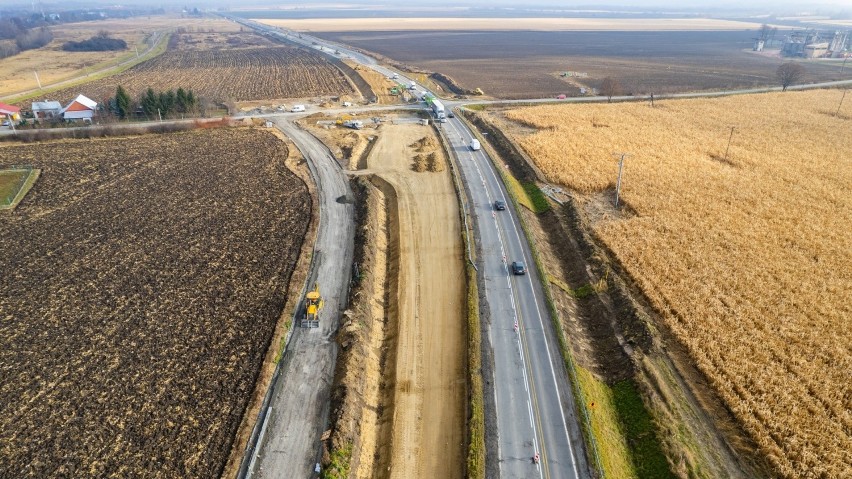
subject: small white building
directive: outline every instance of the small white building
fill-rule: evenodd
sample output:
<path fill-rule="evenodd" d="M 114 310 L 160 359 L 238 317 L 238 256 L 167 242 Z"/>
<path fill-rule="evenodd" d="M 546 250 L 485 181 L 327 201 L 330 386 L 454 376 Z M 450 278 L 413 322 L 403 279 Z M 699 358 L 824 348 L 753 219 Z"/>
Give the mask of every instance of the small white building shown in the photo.
<path fill-rule="evenodd" d="M 62 113 L 62 105 L 57 101 L 40 101 L 38 102 L 33 102 L 31 109 L 36 121 L 46 120 L 50 120 L 55 118 L 59 118 Z"/>
<path fill-rule="evenodd" d="M 81 94 L 65 107 L 62 110 L 63 117 L 67 120 L 77 120 L 81 119 L 90 121 L 97 110 L 98 103 Z"/>

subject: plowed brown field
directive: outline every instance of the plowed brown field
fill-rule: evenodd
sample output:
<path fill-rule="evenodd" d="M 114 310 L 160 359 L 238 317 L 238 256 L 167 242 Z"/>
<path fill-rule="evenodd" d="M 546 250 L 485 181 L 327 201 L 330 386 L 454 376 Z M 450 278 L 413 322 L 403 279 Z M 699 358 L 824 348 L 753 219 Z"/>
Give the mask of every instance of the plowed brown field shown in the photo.
<path fill-rule="evenodd" d="M 121 85 L 134 98 L 140 96 L 149 86 L 156 91 L 182 88 L 193 91 L 198 96 L 214 102 L 294 98 L 331 95 L 352 94 L 353 90 L 343 73 L 317 53 L 289 46 L 265 46 L 248 48 L 201 49 L 196 47 L 173 49 L 122 73 L 56 93 L 50 94 L 57 99 L 70 100 L 80 93 L 98 101 L 114 96 L 117 86 Z"/>
<path fill-rule="evenodd" d="M 0 167 L 25 162 L 42 169 L 42 177 L 15 211 L 0 217 L 0 478 L 81 478 L 88 477 L 211 478 L 220 475 L 281 311 L 310 216 L 310 198 L 303 182 L 285 168 L 286 146 L 270 133 L 248 129 L 222 129 L 122 139 L 70 141 L 0 148 Z"/>

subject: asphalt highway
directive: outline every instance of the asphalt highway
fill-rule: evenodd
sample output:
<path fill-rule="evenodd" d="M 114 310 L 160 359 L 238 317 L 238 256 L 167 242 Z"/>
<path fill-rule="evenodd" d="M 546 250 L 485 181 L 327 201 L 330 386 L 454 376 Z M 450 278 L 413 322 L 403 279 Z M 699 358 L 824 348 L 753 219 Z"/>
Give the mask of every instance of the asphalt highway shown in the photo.
<path fill-rule="evenodd" d="M 494 375 L 493 379 L 498 429 L 498 454 L 501 477 L 505 479 L 539 477 L 545 479 L 588 477 L 581 433 L 574 412 L 573 399 L 538 275 L 531 256 L 529 246 L 518 221 L 517 214 L 491 161 L 483 150 L 472 151 L 469 146 L 473 138 L 465 123 L 455 117 L 442 125 L 458 162 L 463 180 L 467 185 L 480 248 L 479 274 L 484 276 L 486 298 L 490 312 L 486 339 L 492 350 Z M 523 262 L 528 272 L 523 275 L 513 275 L 510 265 L 514 261 Z M 495 199 L 506 202 L 506 210 L 498 211 L 494 208 Z M 532 457 L 539 453 L 539 464 L 535 464 Z"/>
<path fill-rule="evenodd" d="M 489 378 L 494 385 L 497 421 L 499 467 L 501 478 L 579 479 L 589 477 L 583 450 L 583 442 L 573 403 L 573 398 L 545 302 L 541 283 L 533 264 L 528 243 L 519 224 L 517 216 L 491 161 L 483 150 L 471 151 L 469 145 L 473 135 L 464 122 L 455 117 L 442 124 L 460 166 L 462 180 L 467 184 L 481 252 L 479 274 L 484 275 L 490 315 L 486 332 L 494 360 L 494 378 Z M 311 47 L 333 56 L 350 58 L 388 77 L 397 75 L 399 83 L 408 84 L 411 80 L 399 73 L 379 65 L 371 58 L 338 44 L 330 44 L 321 39 L 239 20 L 253 28 L 259 28 L 268 34 Z M 512 275 L 509 266 L 512 261 L 522 261 L 527 267 L 527 275 Z M 506 201 L 508 209 L 499 212 L 492 210 L 495 199 Z M 420 96 L 429 91 L 421 84 L 414 93 Z"/>

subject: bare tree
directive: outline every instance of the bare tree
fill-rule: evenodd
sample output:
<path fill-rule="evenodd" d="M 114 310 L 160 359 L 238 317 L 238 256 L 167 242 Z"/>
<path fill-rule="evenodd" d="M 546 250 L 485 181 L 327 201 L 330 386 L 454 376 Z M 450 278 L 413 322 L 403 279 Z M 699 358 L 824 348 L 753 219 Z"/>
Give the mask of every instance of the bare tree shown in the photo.
<path fill-rule="evenodd" d="M 621 95 L 622 89 L 621 85 L 617 80 L 610 77 L 607 77 L 602 80 L 600 88 L 600 93 L 608 98 L 608 102 L 611 102 L 613 96 Z"/>
<path fill-rule="evenodd" d="M 776 72 L 777 77 L 782 86 L 782 91 L 786 91 L 789 86 L 800 81 L 804 76 L 805 70 L 799 63 L 793 62 L 788 62 L 779 66 Z"/>

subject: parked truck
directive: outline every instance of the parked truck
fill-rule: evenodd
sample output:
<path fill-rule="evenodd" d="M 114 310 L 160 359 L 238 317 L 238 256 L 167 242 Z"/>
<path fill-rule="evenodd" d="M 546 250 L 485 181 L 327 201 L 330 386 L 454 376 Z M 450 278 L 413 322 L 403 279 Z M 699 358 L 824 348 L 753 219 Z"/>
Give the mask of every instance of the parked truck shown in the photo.
<path fill-rule="evenodd" d="M 411 81 L 408 87 L 409 90 L 416 90 L 417 88 L 417 86 L 416 82 L 412 81 Z"/>
<path fill-rule="evenodd" d="M 470 143 L 470 149 L 473 151 L 479 151 L 481 148 L 480 142 L 476 139 L 473 139 Z"/>
<path fill-rule="evenodd" d="M 305 112 L 306 110 L 305 106 L 303 105 L 294 105 L 291 109 L 290 111 L 293 112 Z"/>

